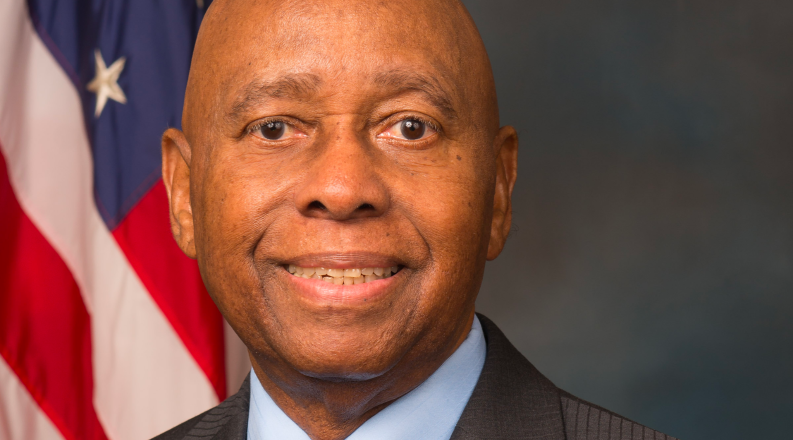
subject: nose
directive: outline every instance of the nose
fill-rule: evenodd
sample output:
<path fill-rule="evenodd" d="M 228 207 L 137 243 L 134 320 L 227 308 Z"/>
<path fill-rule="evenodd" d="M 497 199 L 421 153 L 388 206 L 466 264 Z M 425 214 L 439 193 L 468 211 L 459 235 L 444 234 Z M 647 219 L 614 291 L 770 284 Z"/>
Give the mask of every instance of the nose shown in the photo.
<path fill-rule="evenodd" d="M 389 206 L 389 192 L 378 171 L 377 160 L 378 151 L 375 146 L 371 145 L 349 124 L 338 123 L 334 132 L 325 134 L 324 139 L 318 139 L 319 145 L 315 145 L 317 156 L 311 163 L 310 168 L 295 193 L 295 202 L 298 209 L 304 216 L 341 221 L 379 216 L 386 212 Z"/>

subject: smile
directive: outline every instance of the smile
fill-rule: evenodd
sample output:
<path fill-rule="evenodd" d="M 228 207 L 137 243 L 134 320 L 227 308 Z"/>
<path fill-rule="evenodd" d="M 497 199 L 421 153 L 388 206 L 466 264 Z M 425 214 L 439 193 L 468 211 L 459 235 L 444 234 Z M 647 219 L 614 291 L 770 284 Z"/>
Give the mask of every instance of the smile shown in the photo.
<path fill-rule="evenodd" d="M 315 279 L 338 285 L 354 285 L 367 283 L 386 278 L 399 271 L 399 266 L 387 267 L 365 268 L 331 269 L 320 267 L 315 267 L 305 268 L 289 264 L 287 267 L 288 272 L 295 276 L 307 279 Z"/>

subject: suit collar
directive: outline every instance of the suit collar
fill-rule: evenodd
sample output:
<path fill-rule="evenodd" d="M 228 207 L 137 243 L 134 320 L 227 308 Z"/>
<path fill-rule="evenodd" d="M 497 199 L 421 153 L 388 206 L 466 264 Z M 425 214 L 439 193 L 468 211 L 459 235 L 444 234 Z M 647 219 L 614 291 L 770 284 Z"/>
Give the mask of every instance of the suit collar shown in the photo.
<path fill-rule="evenodd" d="M 565 439 L 564 427 L 559 389 L 539 372 L 507 339 L 494 323 L 480 314 L 479 318 L 487 341 L 487 353 L 482 373 L 471 397 L 450 440 L 513 439 Z"/>
<path fill-rule="evenodd" d="M 539 372 L 507 339 L 494 323 L 482 315 L 478 314 L 487 343 L 487 352 L 484 366 L 476 386 L 462 414 L 450 440 L 519 439 L 561 440 L 565 438 L 559 389 Z M 247 436 L 247 426 L 250 401 L 250 377 L 247 377 L 238 392 L 205 414 L 184 439 L 244 440 Z"/>

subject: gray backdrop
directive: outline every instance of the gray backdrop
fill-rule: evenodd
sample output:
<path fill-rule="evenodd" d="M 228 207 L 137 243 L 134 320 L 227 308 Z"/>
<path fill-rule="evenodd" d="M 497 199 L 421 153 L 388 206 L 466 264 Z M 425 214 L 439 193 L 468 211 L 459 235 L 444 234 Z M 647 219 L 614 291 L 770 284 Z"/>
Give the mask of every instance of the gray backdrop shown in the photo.
<path fill-rule="evenodd" d="M 649 426 L 684 439 L 748 439 L 789 438 L 793 406 L 793 22 L 793 1 L 737 1 L 465 0 L 487 45 L 497 81 L 502 123 L 516 126 L 521 136 L 519 178 L 514 196 L 514 228 L 502 257 L 489 264 L 477 307 L 500 325 L 514 344 L 555 383 L 571 392 Z"/>

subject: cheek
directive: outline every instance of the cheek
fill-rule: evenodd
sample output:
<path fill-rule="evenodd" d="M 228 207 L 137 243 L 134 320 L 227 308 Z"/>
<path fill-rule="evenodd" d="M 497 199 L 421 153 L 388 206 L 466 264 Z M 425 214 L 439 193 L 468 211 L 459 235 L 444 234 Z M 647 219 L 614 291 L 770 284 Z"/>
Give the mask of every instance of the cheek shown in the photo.
<path fill-rule="evenodd" d="M 427 174 L 418 179 L 412 179 L 403 199 L 407 200 L 406 207 L 418 229 L 433 249 L 433 257 L 438 259 L 440 251 L 445 259 L 467 259 L 475 256 L 483 241 L 485 232 L 489 231 L 489 224 L 492 196 L 488 197 L 486 187 L 488 182 L 473 175 L 476 170 L 469 170 L 462 167 L 455 167 L 433 175 Z"/>
<path fill-rule="evenodd" d="M 436 309 L 460 306 L 474 299 L 481 281 L 489 238 L 492 195 L 488 196 L 488 179 L 476 179 L 475 171 L 460 166 L 432 174 L 424 172 L 420 178 L 406 179 L 400 198 L 404 201 L 403 208 L 416 229 L 430 248 L 431 258 L 431 271 L 424 279 L 433 286 L 423 290 L 433 294 L 424 300 L 433 302 L 426 305 Z M 414 178 L 420 174 L 414 172 Z"/>
<path fill-rule="evenodd" d="M 256 164 L 232 165 L 229 161 L 215 160 L 212 167 L 207 169 L 202 177 L 204 184 L 199 198 L 200 202 L 194 208 L 197 254 L 202 273 L 210 293 L 223 311 L 221 303 L 251 296 L 233 293 L 238 291 L 248 292 L 262 284 L 254 265 L 254 253 L 263 235 L 279 212 L 285 192 L 283 188 L 284 180 L 280 178 L 265 178 L 270 174 Z"/>
<path fill-rule="evenodd" d="M 264 229 L 268 219 L 284 201 L 288 189 L 294 176 L 283 161 L 276 161 L 266 155 L 242 152 L 237 154 L 228 154 L 212 159 L 212 165 L 205 174 L 205 205 L 204 214 L 206 223 L 213 232 L 212 240 L 221 241 L 224 247 L 235 248 L 256 242 Z M 233 146 L 226 149 L 233 151 Z M 245 251 L 251 250 L 249 245 Z"/>

